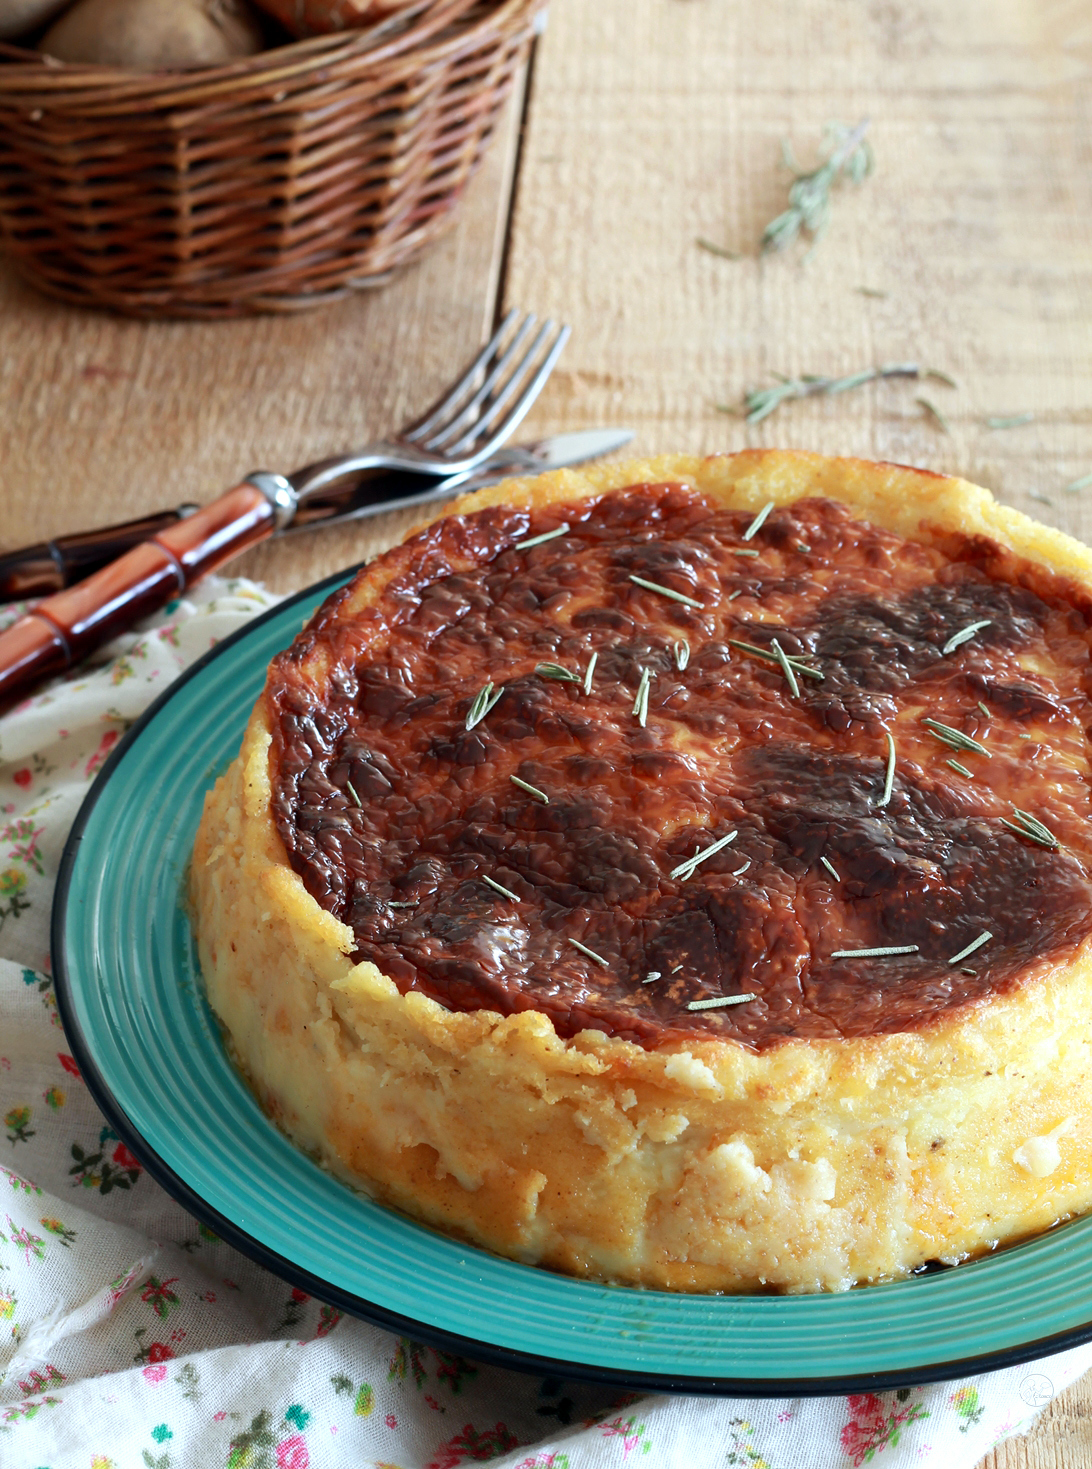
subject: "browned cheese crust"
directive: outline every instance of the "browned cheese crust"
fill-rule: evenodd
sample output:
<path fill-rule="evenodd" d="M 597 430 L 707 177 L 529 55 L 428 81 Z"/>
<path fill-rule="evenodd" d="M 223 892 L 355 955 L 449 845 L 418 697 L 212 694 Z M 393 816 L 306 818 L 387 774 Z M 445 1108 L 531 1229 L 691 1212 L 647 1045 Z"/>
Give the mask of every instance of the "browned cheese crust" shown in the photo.
<path fill-rule="evenodd" d="M 241 1063 L 279 1123 L 338 1171 L 396 1206 L 502 1253 L 582 1274 L 678 1289 L 834 1289 L 976 1254 L 1092 1204 L 1088 1009 L 1092 844 L 1087 818 L 1091 553 L 962 482 L 900 467 L 777 452 L 699 459 L 681 457 L 512 482 L 468 498 L 334 595 L 272 669 L 237 762 L 210 796 L 195 853 L 194 886 L 203 973 Z"/>

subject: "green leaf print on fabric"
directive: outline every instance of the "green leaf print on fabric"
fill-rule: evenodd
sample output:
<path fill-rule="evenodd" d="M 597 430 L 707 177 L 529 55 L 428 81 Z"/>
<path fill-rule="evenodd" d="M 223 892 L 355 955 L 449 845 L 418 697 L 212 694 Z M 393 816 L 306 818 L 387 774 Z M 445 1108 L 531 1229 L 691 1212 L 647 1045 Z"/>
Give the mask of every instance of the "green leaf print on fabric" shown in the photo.
<path fill-rule="evenodd" d="M 0 872 L 0 933 L 9 918 L 18 919 L 31 908 L 32 904 L 23 894 L 27 877 L 12 866 Z"/>
<path fill-rule="evenodd" d="M 411 1375 L 417 1389 L 421 1390 L 429 1377 L 429 1356 L 435 1359 L 435 1378 L 438 1383 L 445 1383 L 454 1395 L 460 1393 L 465 1382 L 477 1376 L 479 1370 L 476 1365 L 456 1354 L 429 1348 L 404 1337 L 398 1339 L 395 1352 L 389 1363 L 388 1381 L 405 1381 Z"/>
<path fill-rule="evenodd" d="M 276 1436 L 272 1428 L 272 1416 L 268 1410 L 262 1409 L 253 1419 L 249 1428 L 230 1443 L 225 1469 L 277 1469 L 272 1456 L 276 1441 Z"/>
<path fill-rule="evenodd" d="M 179 1303 L 179 1296 L 171 1290 L 170 1286 L 177 1282 L 178 1277 L 172 1277 L 162 1282 L 157 1276 L 150 1276 L 141 1293 L 141 1300 L 152 1305 L 153 1309 L 158 1317 L 164 1320 Z"/>
<path fill-rule="evenodd" d="M 195 1366 L 189 1362 L 184 1362 L 174 1380 L 175 1384 L 181 1389 L 182 1397 L 196 1402 L 200 1398 L 199 1385 L 199 1374 Z"/>
<path fill-rule="evenodd" d="M 14 1146 L 17 1142 L 27 1142 L 32 1137 L 36 1135 L 35 1130 L 28 1127 L 32 1115 L 30 1106 L 24 1104 L 11 1109 L 4 1115 L 4 1125 L 8 1129 L 7 1136 L 8 1141 Z"/>
<path fill-rule="evenodd" d="M 292 1288 L 290 1295 L 285 1303 L 284 1309 L 281 1320 L 273 1330 L 279 1331 L 295 1327 L 302 1318 L 304 1306 L 310 1301 L 310 1296 L 300 1288 Z"/>
<path fill-rule="evenodd" d="M 8 1214 L 7 1221 L 10 1231 L 9 1240 L 24 1250 L 25 1256 L 25 1263 L 29 1265 L 33 1259 L 40 1260 L 45 1257 L 46 1246 L 42 1238 L 34 1234 L 27 1228 L 19 1228 Z"/>
<path fill-rule="evenodd" d="M 31 1400 L 14 1404 L 4 1409 L 0 1417 L 0 1431 L 9 1431 L 12 1425 L 32 1420 L 44 1409 L 59 1406 L 63 1400 L 52 1396 L 47 1396 L 37 1401 Z"/>
<path fill-rule="evenodd" d="M 47 1364 L 44 1369 L 34 1369 L 30 1371 L 26 1379 L 20 1379 L 18 1385 L 21 1392 L 28 1398 L 43 1393 L 49 1388 L 58 1387 L 65 1383 L 67 1377 L 51 1364 Z"/>
<path fill-rule="evenodd" d="M 608 1423 L 600 1424 L 600 1432 L 604 1437 L 621 1439 L 624 1456 L 627 1460 L 634 1449 L 645 1455 L 650 1451 L 651 1444 L 647 1437 L 647 1427 L 633 1416 L 624 1420 L 619 1417 Z"/>
<path fill-rule="evenodd" d="M 41 1195 L 43 1191 L 39 1186 L 24 1179 L 13 1171 L 6 1168 L 0 1167 L 0 1172 L 7 1180 L 12 1189 L 17 1193 L 21 1192 L 26 1195 Z"/>
<path fill-rule="evenodd" d="M 408 1338 L 403 1337 L 398 1339 L 395 1351 L 388 1365 L 388 1381 L 405 1381 L 408 1375 L 412 1374 L 415 1386 L 420 1390 L 428 1377 L 427 1367 L 425 1361 L 426 1348 Z"/>
<path fill-rule="evenodd" d="M 77 1236 L 77 1232 L 69 1229 L 60 1220 L 50 1217 L 43 1217 L 40 1221 L 41 1225 L 50 1233 L 55 1236 L 62 1246 L 69 1248 Z"/>
<path fill-rule="evenodd" d="M 40 840 L 46 827 L 36 827 L 30 814 L 8 823 L 0 832 L 0 843 L 9 845 L 8 860 L 21 866 L 41 877 L 44 873 L 44 859 L 40 846 Z M 0 873 L 0 897 L 8 896 L 4 888 L 4 881 L 15 869 L 11 867 Z M 19 887 L 26 886 L 26 873 L 16 875 L 23 877 Z"/>
<path fill-rule="evenodd" d="M 729 1446 L 725 1464 L 732 1466 L 746 1466 L 746 1469 L 771 1469 L 769 1463 L 750 1441 L 753 1435 L 753 1427 L 747 1419 L 735 1418 L 729 1422 Z"/>
<path fill-rule="evenodd" d="M 949 1403 L 964 1421 L 960 1424 L 959 1431 L 965 1434 L 980 1421 L 986 1409 L 981 1402 L 979 1393 L 973 1385 L 968 1384 L 960 1387 L 950 1396 Z"/>
<path fill-rule="evenodd" d="M 106 1158 L 106 1151 L 101 1137 L 98 1151 L 89 1154 L 77 1143 L 71 1144 L 71 1155 L 75 1161 L 68 1174 L 74 1177 L 74 1186 L 99 1189 L 101 1195 L 105 1196 L 115 1189 L 129 1190 L 141 1177 L 141 1165 L 122 1143 L 118 1142 L 110 1158 Z M 103 1129 L 109 1138 L 116 1136 L 107 1129 Z"/>
<path fill-rule="evenodd" d="M 310 1457 L 302 1432 L 312 1415 L 298 1403 L 287 1408 L 280 1431 L 297 1430 L 279 1442 L 280 1433 L 274 1431 L 272 1414 L 266 1409 L 261 1410 L 252 1420 L 250 1428 L 231 1441 L 225 1469 L 307 1469 Z"/>
<path fill-rule="evenodd" d="M 61 1029 L 61 1023 L 57 1008 L 56 996 L 52 977 L 24 966 L 22 973 L 23 981 L 28 987 L 36 987 L 43 1005 L 50 1017 L 51 1023 Z M 45 1094 L 45 1099 L 50 1106 L 62 1106 L 64 1101 L 64 1092 L 52 1087 L 49 1091 L 57 1091 L 61 1101 L 55 1104 L 49 1100 L 49 1093 Z"/>

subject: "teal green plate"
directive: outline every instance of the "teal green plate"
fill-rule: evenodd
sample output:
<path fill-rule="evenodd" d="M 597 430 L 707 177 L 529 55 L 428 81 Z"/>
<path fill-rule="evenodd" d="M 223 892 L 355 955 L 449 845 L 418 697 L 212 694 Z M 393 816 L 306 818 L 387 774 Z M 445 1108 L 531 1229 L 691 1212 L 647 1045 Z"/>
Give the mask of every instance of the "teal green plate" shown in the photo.
<path fill-rule="evenodd" d="M 517 1368 L 672 1391 L 756 1395 L 857 1391 L 946 1378 L 1022 1361 L 1092 1338 L 1092 1216 L 974 1264 L 838 1295 L 733 1297 L 699 1296 L 605 1287 L 512 1263 L 441 1236 L 352 1192 L 315 1165 L 270 1124 L 231 1065 L 202 991 L 184 900 L 185 874 L 205 791 L 235 753 L 271 656 L 291 641 L 303 619 L 348 573 L 282 604 L 213 650 L 165 693 L 121 743 L 86 798 L 64 854 L 53 916 L 53 960 L 61 1013 L 74 1056 L 100 1107 L 149 1172 L 190 1211 L 239 1249 L 311 1294 L 364 1319 L 471 1356 Z"/>

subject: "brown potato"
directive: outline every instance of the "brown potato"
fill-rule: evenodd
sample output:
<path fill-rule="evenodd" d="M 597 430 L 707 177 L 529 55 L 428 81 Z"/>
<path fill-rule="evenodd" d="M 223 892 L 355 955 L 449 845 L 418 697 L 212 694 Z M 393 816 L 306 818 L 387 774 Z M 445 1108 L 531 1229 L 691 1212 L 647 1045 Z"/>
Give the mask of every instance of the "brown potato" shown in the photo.
<path fill-rule="evenodd" d="M 70 0 L 0 0 L 0 40 L 7 40 L 19 37 L 50 20 L 68 4 Z"/>
<path fill-rule="evenodd" d="M 144 70 L 177 69 L 216 65 L 261 51 L 263 40 L 260 24 L 245 0 L 81 0 L 49 29 L 38 48 L 62 61 L 100 64 Z"/>

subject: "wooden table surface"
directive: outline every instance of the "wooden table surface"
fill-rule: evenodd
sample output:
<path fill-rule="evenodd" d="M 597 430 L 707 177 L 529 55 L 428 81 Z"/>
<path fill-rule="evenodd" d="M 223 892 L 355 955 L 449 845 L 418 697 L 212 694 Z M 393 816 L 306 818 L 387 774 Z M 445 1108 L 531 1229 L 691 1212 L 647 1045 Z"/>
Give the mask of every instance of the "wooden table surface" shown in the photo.
<path fill-rule="evenodd" d="M 597 0 L 556 0 L 522 100 L 518 98 L 450 236 L 390 285 L 309 314 L 222 323 L 137 323 L 79 312 L 38 298 L 0 263 L 0 549 L 214 494 L 254 467 L 289 469 L 386 431 L 426 404 L 511 304 L 570 321 L 574 337 L 527 426 L 528 434 L 589 426 L 629 424 L 637 453 L 779 445 L 891 459 L 960 474 L 989 487 L 1003 500 L 1087 539 L 1092 537 L 1092 496 L 1063 489 L 1092 468 L 1092 6 L 1079 0 Z M 828 231 L 815 250 L 758 257 L 762 226 L 785 205 L 787 176 L 778 159 L 783 136 L 810 162 L 824 123 L 868 118 L 877 161 L 873 177 L 836 195 Z M 287 592 L 393 542 L 414 518 L 410 513 L 262 547 L 234 568 Z M 892 380 L 834 398 L 792 403 L 757 427 L 724 410 L 779 373 L 840 375 L 893 360 L 918 362 L 951 373 L 958 387 Z M 994 1469 L 1092 1469 L 1092 1384 L 1078 1384 L 1052 1404 L 1028 1439 L 1010 1440 L 982 1463 Z M 991 430 L 987 417 L 1030 413 L 1033 423 Z M 696 247 L 701 235 L 741 255 L 730 261 Z M 916 400 L 924 394 L 943 412 L 949 432 Z"/>

